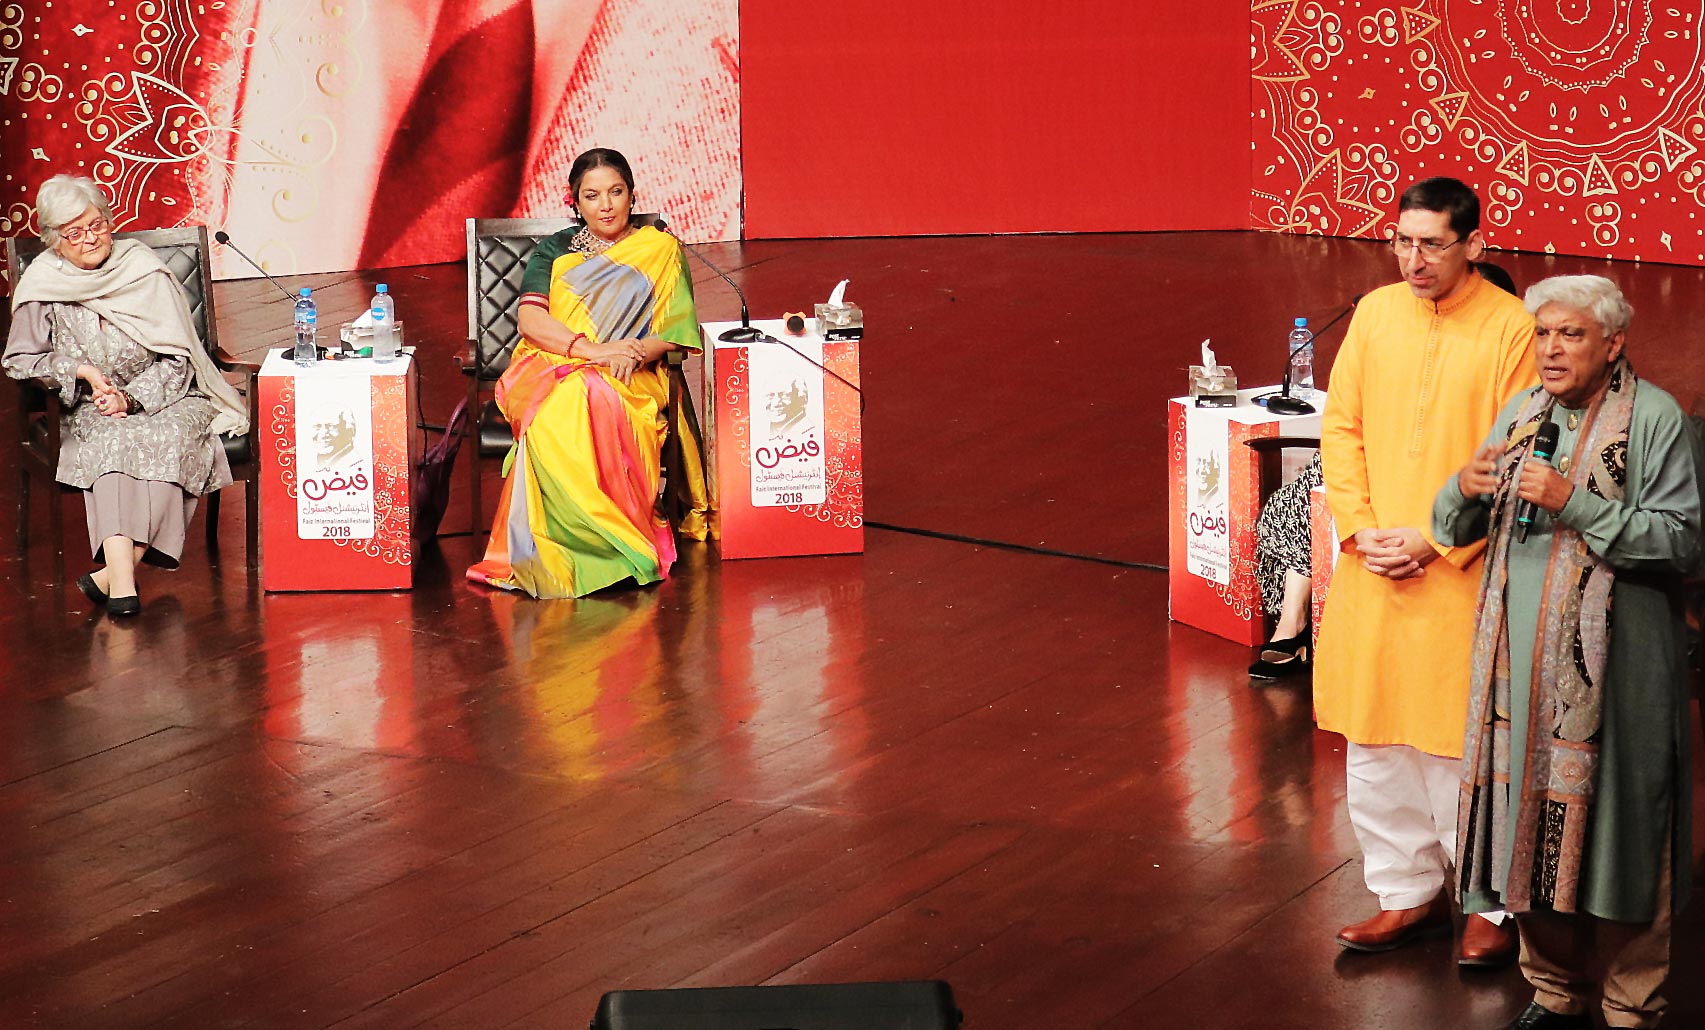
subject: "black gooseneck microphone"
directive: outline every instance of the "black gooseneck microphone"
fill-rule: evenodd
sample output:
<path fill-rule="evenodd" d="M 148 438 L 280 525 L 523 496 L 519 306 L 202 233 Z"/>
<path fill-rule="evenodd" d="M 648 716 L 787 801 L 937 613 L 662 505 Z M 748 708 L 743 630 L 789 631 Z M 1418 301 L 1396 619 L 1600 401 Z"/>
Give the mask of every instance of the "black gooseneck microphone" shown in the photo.
<path fill-rule="evenodd" d="M 1539 426 L 1532 447 L 1530 458 L 1549 466 L 1558 442 L 1559 432 L 1557 425 L 1548 419 Z M 1525 542 L 1535 517 L 1537 507 L 1534 502 L 1523 500 L 1518 504 L 1517 511 L 1518 541 Z"/>
<path fill-rule="evenodd" d="M 257 263 L 232 243 L 228 234 L 221 230 L 214 234 L 214 238 L 219 244 L 229 247 L 233 252 L 237 253 L 242 260 L 257 271 L 270 282 L 293 304 L 297 297 L 291 293 Z"/>
<path fill-rule="evenodd" d="M 1315 340 L 1353 311 L 1365 293 L 1358 293 L 1352 297 L 1345 307 L 1318 330 L 1311 331 L 1308 340 L 1297 345 L 1288 352 L 1281 390 L 1278 394 L 1267 398 L 1266 406 L 1269 411 L 1279 414 L 1296 415 L 1311 414 L 1317 410 L 1311 403 L 1291 396 L 1291 364 L 1296 354 L 1304 347 L 1313 345 Z"/>
<path fill-rule="evenodd" d="M 786 341 L 770 336 L 760 329 L 750 326 L 746 297 L 734 280 L 712 263 L 682 242 L 681 249 L 691 254 L 717 274 L 734 289 L 741 302 L 741 326 L 719 334 L 718 339 L 723 342 L 738 343 L 753 343 L 763 341 L 779 344 L 800 358 L 846 386 L 858 395 L 861 415 L 865 408 L 865 399 L 861 388 L 834 371 L 801 352 Z"/>
<path fill-rule="evenodd" d="M 718 339 L 723 342 L 746 343 L 756 342 L 764 339 L 766 335 L 763 331 L 751 326 L 747 300 L 742 290 L 732 278 L 694 249 L 683 244 L 682 249 L 691 254 L 714 272 L 733 289 L 740 301 L 741 307 L 741 326 L 727 330 L 719 334 Z"/>

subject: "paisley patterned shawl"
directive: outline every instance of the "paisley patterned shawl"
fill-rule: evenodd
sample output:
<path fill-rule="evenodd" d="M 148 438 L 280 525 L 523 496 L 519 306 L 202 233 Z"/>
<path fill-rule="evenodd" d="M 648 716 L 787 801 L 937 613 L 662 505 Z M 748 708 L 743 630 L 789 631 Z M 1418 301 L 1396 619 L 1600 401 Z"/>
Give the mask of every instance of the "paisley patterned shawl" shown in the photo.
<path fill-rule="evenodd" d="M 1501 896 L 1505 908 L 1519 913 L 1540 905 L 1562 913 L 1576 910 L 1597 769 L 1615 571 L 1591 552 L 1580 533 L 1554 520 L 1539 612 L 1529 697 L 1523 783 L 1509 785 L 1511 688 L 1506 593 L 1521 464 L 1531 449 L 1538 425 L 1549 417 L 1553 400 L 1537 388 L 1509 427 L 1499 467 L 1500 485 L 1493 502 L 1477 619 L 1464 750 L 1457 863 L 1462 892 Z M 1607 389 L 1586 411 L 1575 447 L 1576 460 L 1568 475 L 1574 487 L 1614 501 L 1624 497 L 1628 443 L 1637 379 L 1625 356 L 1614 363 Z M 1507 883 L 1498 883 L 1493 872 L 1507 863 Z M 1511 803 L 1515 804 L 1513 845 L 1509 832 Z"/>

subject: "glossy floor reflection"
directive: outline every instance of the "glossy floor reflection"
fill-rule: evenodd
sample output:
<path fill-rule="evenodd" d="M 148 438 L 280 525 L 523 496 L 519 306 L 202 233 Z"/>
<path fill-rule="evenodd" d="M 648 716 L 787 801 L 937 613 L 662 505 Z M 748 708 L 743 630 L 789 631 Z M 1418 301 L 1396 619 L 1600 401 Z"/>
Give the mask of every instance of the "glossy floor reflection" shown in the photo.
<path fill-rule="evenodd" d="M 974 1027 L 1500 1027 L 1527 999 L 1516 973 L 1459 973 L 1443 940 L 1382 957 L 1342 954 L 1332 932 L 1372 911 L 1342 806 L 1342 742 L 1313 730 L 1307 685 L 1250 689 L 1244 649 L 1167 622 L 1164 574 L 872 529 L 864 556 L 726 562 L 691 544 L 668 583 L 576 601 L 537 603 L 466 584 L 481 538 L 449 535 L 421 552 L 412 593 L 265 596 L 233 553 L 214 563 L 195 534 L 182 572 L 144 579 L 145 614 L 130 624 L 91 614 L 72 585 L 54 585 L 45 549 L 0 554 L 0 1027 L 552 1027 L 585 1025 L 601 992 L 615 988 L 944 977 Z M 782 307 L 850 271 L 856 297 L 885 323 L 867 347 L 870 519 L 1136 561 L 1161 559 L 1160 402 L 1175 384 L 1173 339 L 1223 338 L 1230 359 L 1258 368 L 1294 294 L 1319 308 L 1377 270 L 1362 244 L 1229 234 L 753 244 L 726 249 L 761 309 Z M 449 364 L 462 332 L 459 266 L 316 280 L 324 304 L 360 306 L 372 280 L 388 280 L 422 350 L 427 415 L 441 417 L 461 387 Z M 1117 348 L 1073 274 L 1097 261 L 1155 312 L 1145 337 Z M 284 306 L 261 284 L 223 284 L 223 338 L 281 342 Z M 1046 403 L 1052 339 L 1099 355 L 1101 389 Z M 1014 304 L 1002 267 L 1057 259 L 1056 308 L 1044 317 Z M 1705 368 L 1654 330 L 1650 364 L 1664 386 L 1705 385 Z M 1705 1023 L 1705 987 L 1683 974 L 1673 988 L 1676 1027 Z M 1698 905 L 1680 921 L 1677 968 L 1705 944 Z M 1222 303 L 1226 268 L 1251 270 L 1249 304 Z M 1671 290 L 1698 287 L 1696 270 L 1644 269 Z M 727 315 L 727 292 L 701 282 L 706 318 Z M 241 504 L 225 504 L 224 538 L 240 542 Z"/>

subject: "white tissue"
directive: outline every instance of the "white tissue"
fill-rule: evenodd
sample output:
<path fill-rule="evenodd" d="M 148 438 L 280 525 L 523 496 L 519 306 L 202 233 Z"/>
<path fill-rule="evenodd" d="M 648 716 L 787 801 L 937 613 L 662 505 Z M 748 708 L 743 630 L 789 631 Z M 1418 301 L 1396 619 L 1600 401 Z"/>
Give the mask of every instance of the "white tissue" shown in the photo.
<path fill-rule="evenodd" d="M 1219 369 L 1210 340 L 1205 339 L 1201 345 L 1201 365 L 1206 375 L 1213 376 L 1219 374 Z"/>
<path fill-rule="evenodd" d="M 844 294 L 850 280 L 844 279 L 833 289 L 827 303 L 831 306 L 840 306 L 843 302 Z"/>

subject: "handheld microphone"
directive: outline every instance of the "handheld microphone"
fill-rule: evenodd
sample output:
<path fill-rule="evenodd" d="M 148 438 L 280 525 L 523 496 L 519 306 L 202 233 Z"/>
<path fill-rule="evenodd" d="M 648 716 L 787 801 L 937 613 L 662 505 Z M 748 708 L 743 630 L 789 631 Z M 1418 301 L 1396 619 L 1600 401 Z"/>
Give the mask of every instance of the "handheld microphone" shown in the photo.
<path fill-rule="evenodd" d="M 229 247 L 233 252 L 237 253 L 242 260 L 257 271 L 270 282 L 289 300 L 294 303 L 296 297 L 269 274 L 257 263 L 232 243 L 228 234 L 221 230 L 214 234 L 214 238 L 219 244 Z"/>
<path fill-rule="evenodd" d="M 683 245 L 682 249 L 691 254 L 715 273 L 733 289 L 740 301 L 741 307 L 741 326 L 727 330 L 718 335 L 718 339 L 723 342 L 750 343 L 765 339 L 766 334 L 761 330 L 751 326 L 747 301 L 743 291 L 733 279 L 719 268 L 692 248 Z"/>
<path fill-rule="evenodd" d="M 1292 348 L 1288 353 L 1280 394 L 1266 398 L 1266 406 L 1269 411 L 1280 414 L 1301 415 L 1315 412 L 1315 407 L 1307 401 L 1291 396 L 1291 363 L 1297 353 L 1304 347 L 1313 345 L 1315 340 L 1353 311 L 1365 293 L 1358 293 L 1352 297 L 1346 306 L 1318 330 L 1311 331 L 1308 339 Z"/>
<path fill-rule="evenodd" d="M 1559 431 L 1557 425 L 1548 419 L 1538 427 L 1529 457 L 1549 466 L 1558 441 Z M 1523 500 L 1518 504 L 1517 511 L 1518 540 L 1524 543 L 1535 518 L 1537 507 L 1533 502 Z"/>

